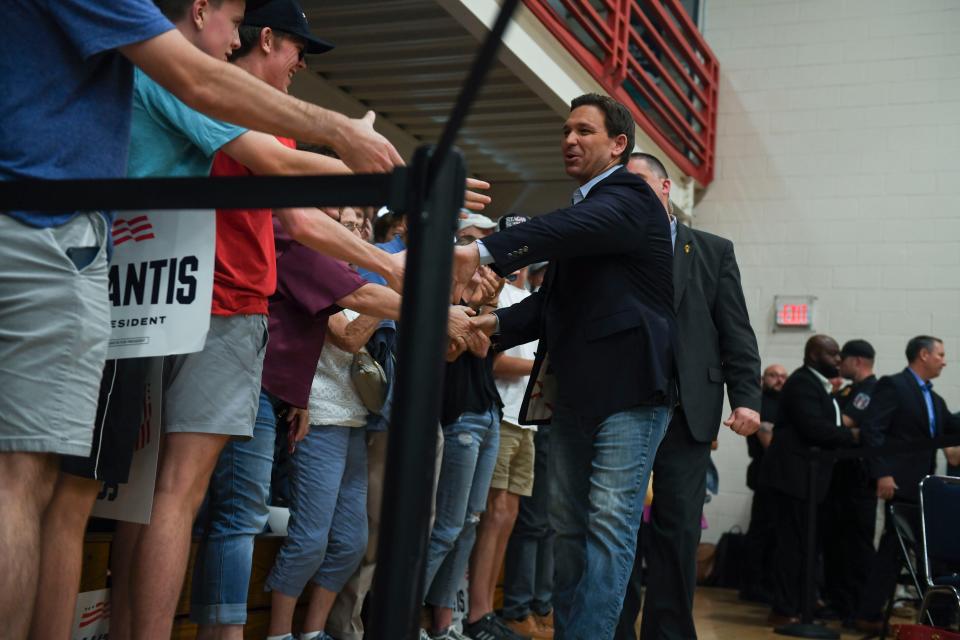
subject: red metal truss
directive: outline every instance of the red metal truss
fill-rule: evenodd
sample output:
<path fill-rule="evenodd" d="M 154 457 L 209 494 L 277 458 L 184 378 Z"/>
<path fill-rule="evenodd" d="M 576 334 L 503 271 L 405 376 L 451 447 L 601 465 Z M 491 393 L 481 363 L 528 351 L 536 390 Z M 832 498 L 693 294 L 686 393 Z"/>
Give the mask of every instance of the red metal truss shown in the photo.
<path fill-rule="evenodd" d="M 713 179 L 719 66 L 715 56 L 678 0 L 524 0 L 525 4 L 577 60 L 582 64 L 610 95 L 627 105 L 639 125 L 679 168 L 706 187 Z"/>

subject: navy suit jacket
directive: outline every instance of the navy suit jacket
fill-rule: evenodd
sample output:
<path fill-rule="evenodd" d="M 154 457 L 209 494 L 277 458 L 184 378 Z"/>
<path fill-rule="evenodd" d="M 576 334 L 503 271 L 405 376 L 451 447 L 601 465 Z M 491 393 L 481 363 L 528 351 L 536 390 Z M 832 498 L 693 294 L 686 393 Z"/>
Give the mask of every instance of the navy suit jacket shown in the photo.
<path fill-rule="evenodd" d="M 926 404 L 918 384 L 910 371 L 906 369 L 900 373 L 880 378 L 871 397 L 871 401 L 861 425 L 861 439 L 865 446 L 878 446 L 889 444 L 921 442 L 932 438 Z M 925 476 L 932 473 L 935 467 L 935 449 L 869 459 L 867 463 L 873 478 L 892 476 L 898 487 L 895 496 L 899 499 L 915 502 L 919 500 L 919 482 Z M 939 436 L 960 431 L 960 418 L 950 414 L 944 401 L 939 395 L 931 391 L 936 418 L 935 435 Z"/>
<path fill-rule="evenodd" d="M 548 424 L 550 411 L 533 410 L 531 399 L 546 393 L 551 401 L 586 419 L 599 419 L 641 404 L 666 404 L 673 395 L 673 329 L 674 325 L 671 240 L 666 213 L 647 183 L 621 168 L 594 186 L 582 203 L 531 219 L 482 240 L 494 259 L 492 268 L 502 276 L 535 262 L 550 261 L 543 287 L 522 302 L 499 311 L 500 333 L 495 342 L 500 350 L 537 339 L 541 340 L 520 415 L 523 424 Z M 544 379 L 549 380 L 546 391 L 537 385 Z"/>

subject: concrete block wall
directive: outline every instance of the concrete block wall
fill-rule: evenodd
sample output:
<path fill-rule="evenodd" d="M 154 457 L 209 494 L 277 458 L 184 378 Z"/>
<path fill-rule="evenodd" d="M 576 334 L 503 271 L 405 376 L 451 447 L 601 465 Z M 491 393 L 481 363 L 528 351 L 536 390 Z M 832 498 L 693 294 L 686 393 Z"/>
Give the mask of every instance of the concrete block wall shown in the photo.
<path fill-rule="evenodd" d="M 791 370 L 800 365 L 807 332 L 772 331 L 774 295 L 816 295 L 815 329 L 842 341 L 863 337 L 878 349 L 877 371 L 885 374 L 904 367 L 903 347 L 910 336 L 928 332 L 945 339 L 948 363 L 960 363 L 960 2 L 950 0 L 706 0 L 702 31 L 721 62 L 716 178 L 694 211 L 695 226 L 734 240 L 745 291 L 764 366 L 778 361 Z M 747 526 L 751 493 L 745 486 L 746 444 L 723 428 L 714 460 L 720 474 L 721 493 L 705 508 L 710 526 L 703 539 L 714 540 L 732 525 Z M 953 410 L 960 411 L 960 364 L 952 364 L 934 384 Z"/>

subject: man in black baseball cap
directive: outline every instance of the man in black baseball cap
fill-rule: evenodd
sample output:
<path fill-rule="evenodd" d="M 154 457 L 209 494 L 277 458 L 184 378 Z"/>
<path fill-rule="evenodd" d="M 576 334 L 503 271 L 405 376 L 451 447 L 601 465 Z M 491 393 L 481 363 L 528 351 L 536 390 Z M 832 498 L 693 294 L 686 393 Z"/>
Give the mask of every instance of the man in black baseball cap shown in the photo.
<path fill-rule="evenodd" d="M 876 516 L 876 496 L 864 464 L 860 459 L 839 460 L 835 465 L 827 497 L 822 506 L 825 585 L 824 597 L 829 607 L 820 614 L 848 621 L 857 610 L 874 554 L 873 542 Z M 877 379 L 874 373 L 875 348 L 864 339 L 854 339 L 845 343 L 841 350 L 840 376 L 853 381 L 835 395 L 841 411 L 843 425 L 847 428 L 859 428 L 868 409 Z"/>
<path fill-rule="evenodd" d="M 329 51 L 335 47 L 332 43 L 314 36 L 310 30 L 306 16 L 300 5 L 294 0 L 268 0 L 251 5 L 248 1 L 247 9 L 244 16 L 243 26 L 256 27 L 268 27 L 274 31 L 295 36 L 301 39 L 305 43 L 304 53 L 311 54 L 319 54 Z"/>

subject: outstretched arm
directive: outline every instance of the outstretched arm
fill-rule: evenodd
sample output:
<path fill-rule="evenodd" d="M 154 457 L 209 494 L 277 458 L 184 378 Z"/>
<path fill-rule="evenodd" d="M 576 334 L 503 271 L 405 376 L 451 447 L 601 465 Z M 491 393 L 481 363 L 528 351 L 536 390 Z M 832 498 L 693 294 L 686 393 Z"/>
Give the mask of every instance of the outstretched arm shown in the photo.
<path fill-rule="evenodd" d="M 275 89 L 236 66 L 216 59 L 202 52 L 175 29 L 147 40 L 122 47 L 120 51 L 152 78 L 191 107 L 213 117 L 253 129 L 312 143 L 330 145 L 351 169 L 360 172 L 385 172 L 404 162 L 393 145 L 373 129 L 374 113 L 369 111 L 362 119 L 352 119 L 340 114 L 297 99 Z"/>

